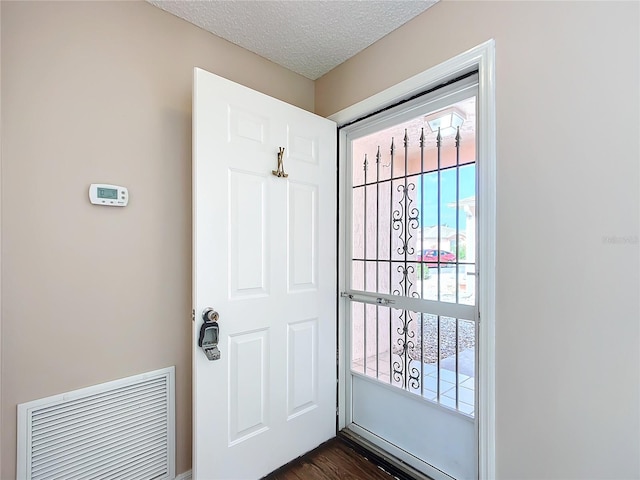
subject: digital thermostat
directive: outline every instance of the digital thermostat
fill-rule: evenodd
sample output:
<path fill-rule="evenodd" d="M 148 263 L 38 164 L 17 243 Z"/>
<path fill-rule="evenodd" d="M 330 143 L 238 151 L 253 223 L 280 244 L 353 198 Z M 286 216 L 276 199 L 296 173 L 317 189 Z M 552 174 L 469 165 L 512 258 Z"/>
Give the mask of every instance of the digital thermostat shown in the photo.
<path fill-rule="evenodd" d="M 118 206 L 123 207 L 128 204 L 128 189 L 125 187 L 107 184 L 91 184 L 89 190 L 89 197 L 92 204 L 110 206 Z"/>

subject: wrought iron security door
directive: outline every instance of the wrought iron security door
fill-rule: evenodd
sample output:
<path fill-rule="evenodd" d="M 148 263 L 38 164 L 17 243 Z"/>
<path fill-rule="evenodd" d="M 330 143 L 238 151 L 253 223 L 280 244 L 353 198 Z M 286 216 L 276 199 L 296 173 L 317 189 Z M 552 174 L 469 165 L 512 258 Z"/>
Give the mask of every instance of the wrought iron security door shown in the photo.
<path fill-rule="evenodd" d="M 351 300 L 351 372 L 411 392 L 425 399 L 474 417 L 475 408 L 476 284 L 475 200 L 476 186 L 475 95 L 447 107 L 351 141 L 351 236 L 350 288 L 346 294 Z"/>

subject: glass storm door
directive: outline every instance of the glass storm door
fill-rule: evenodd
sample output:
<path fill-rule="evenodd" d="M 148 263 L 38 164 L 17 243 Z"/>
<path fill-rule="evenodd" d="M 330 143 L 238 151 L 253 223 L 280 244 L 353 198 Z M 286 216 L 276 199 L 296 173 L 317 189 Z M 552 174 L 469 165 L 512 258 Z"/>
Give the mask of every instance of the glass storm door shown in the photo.
<path fill-rule="evenodd" d="M 477 75 L 471 75 L 455 84 L 346 128 L 347 148 L 345 272 L 347 291 L 341 295 L 349 301 L 347 317 L 348 372 L 346 380 L 347 428 L 434 478 L 477 478 L 476 404 L 477 309 L 476 252 L 476 119 Z"/>

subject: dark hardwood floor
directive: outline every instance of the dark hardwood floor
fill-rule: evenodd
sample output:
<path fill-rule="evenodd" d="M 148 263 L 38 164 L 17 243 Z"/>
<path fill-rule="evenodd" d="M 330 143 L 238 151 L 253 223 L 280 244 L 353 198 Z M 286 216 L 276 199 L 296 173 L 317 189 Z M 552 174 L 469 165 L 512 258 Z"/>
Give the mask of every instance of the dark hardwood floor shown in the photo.
<path fill-rule="evenodd" d="M 263 478 L 263 480 L 368 480 L 390 480 L 395 478 L 368 460 L 361 454 L 356 451 L 339 438 L 335 438 L 323 444 L 314 450 L 282 467 Z"/>

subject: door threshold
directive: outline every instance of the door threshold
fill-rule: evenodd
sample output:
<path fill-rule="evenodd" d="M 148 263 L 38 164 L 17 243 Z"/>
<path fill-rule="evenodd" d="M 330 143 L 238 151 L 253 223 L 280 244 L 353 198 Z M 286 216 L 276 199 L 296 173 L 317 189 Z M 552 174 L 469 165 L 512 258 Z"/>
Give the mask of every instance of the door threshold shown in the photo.
<path fill-rule="evenodd" d="M 434 480 L 422 472 L 421 472 L 405 462 L 390 454 L 361 436 L 347 429 L 344 429 L 338 432 L 337 437 L 346 443 L 356 451 L 364 456 L 370 461 L 383 469 L 399 480 Z"/>

